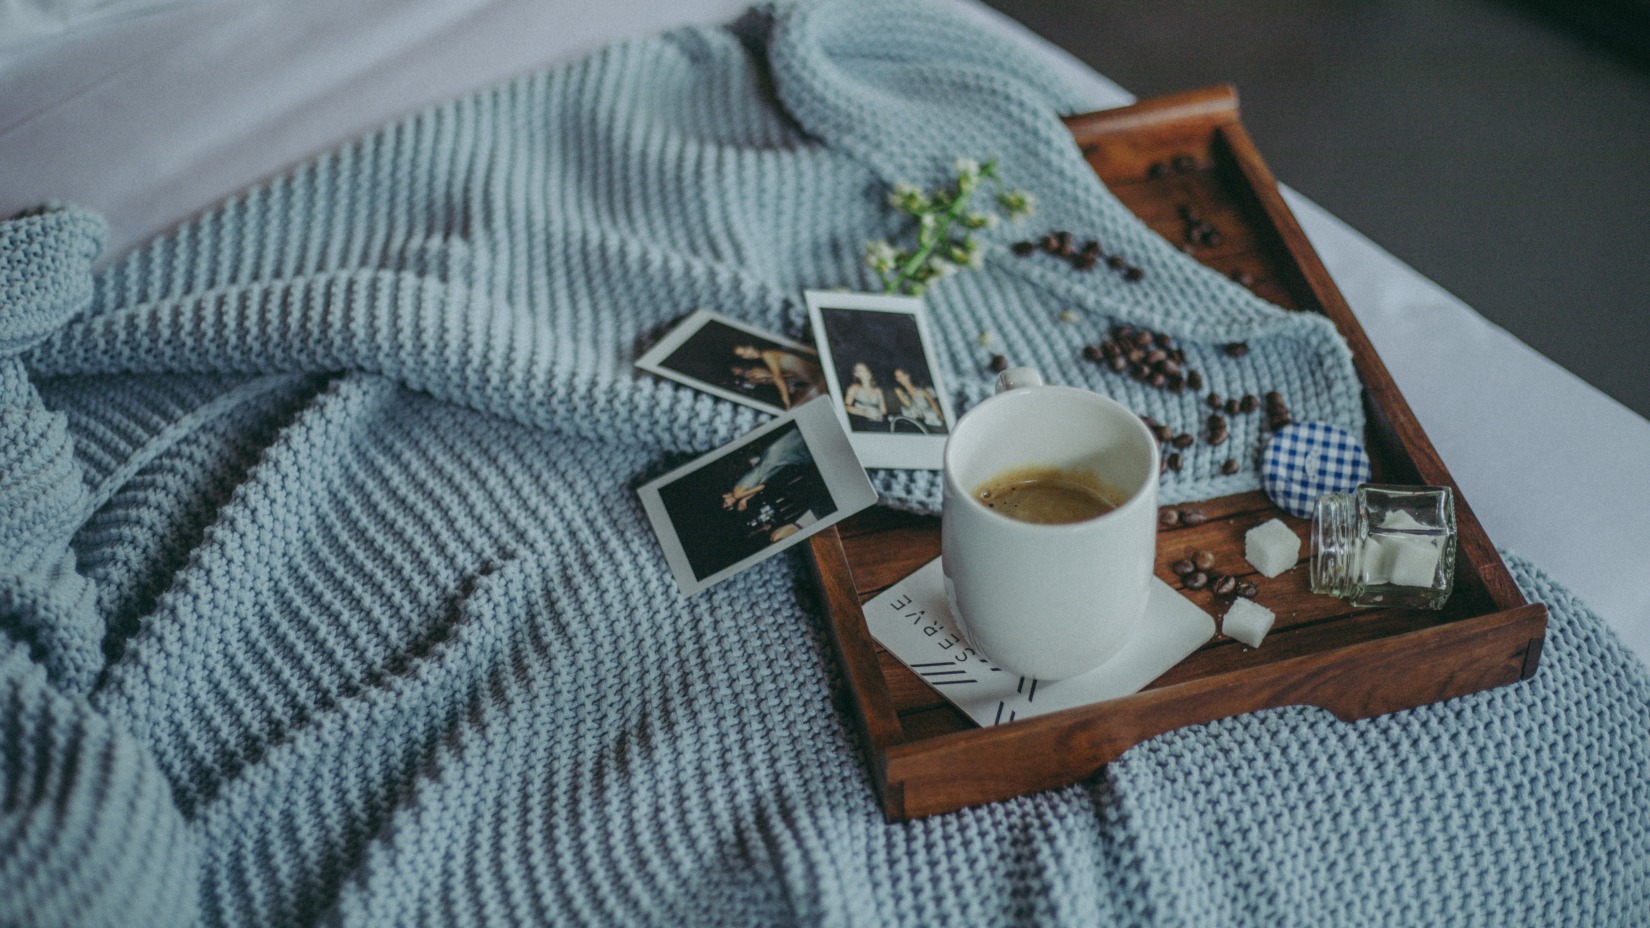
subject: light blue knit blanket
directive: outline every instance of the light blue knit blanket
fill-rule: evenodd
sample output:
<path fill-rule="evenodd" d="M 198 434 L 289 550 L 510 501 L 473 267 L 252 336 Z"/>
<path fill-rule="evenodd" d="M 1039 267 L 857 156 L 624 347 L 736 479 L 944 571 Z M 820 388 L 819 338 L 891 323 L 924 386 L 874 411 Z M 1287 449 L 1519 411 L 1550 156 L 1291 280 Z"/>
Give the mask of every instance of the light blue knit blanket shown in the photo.
<path fill-rule="evenodd" d="M 1089 784 L 907 824 L 884 824 L 853 736 L 800 553 L 776 558 L 692 600 L 678 595 L 632 491 L 639 482 L 758 423 L 756 413 L 631 370 L 650 333 L 697 306 L 800 336 L 804 287 L 870 287 L 863 242 L 909 234 L 883 200 L 893 182 L 935 183 L 957 156 L 994 157 L 1042 206 L 1031 227 L 994 229 L 986 268 L 945 280 L 928 294 L 940 355 L 962 408 L 984 395 L 991 351 L 1118 396 L 1161 421 L 1195 428 L 1199 396 L 1147 390 L 1079 357 L 1115 321 L 1171 332 L 1223 395 L 1280 389 L 1299 417 L 1362 426 L 1346 348 L 1322 320 L 1280 312 L 1190 261 L 1136 223 L 1087 170 L 1056 116 L 1082 99 L 1017 47 L 918 3 L 848 2 L 758 9 L 728 29 L 694 29 L 627 45 L 406 120 L 219 208 L 93 276 L 104 230 L 94 215 L 59 207 L 0 224 L 0 923 L 8 925 L 1018 924 L 1219 925 L 1606 925 L 1650 922 L 1650 678 L 1591 613 L 1524 563 L 1511 563 L 1526 592 L 1553 610 L 1542 668 L 1533 681 L 1352 725 L 1310 709 L 1265 712 L 1174 733 L 1136 747 Z M 1139 284 L 1008 256 L 1006 242 L 1054 227 L 1101 239 L 1147 270 Z M 1231 435 L 1245 468 L 1221 477 L 1219 453 L 1200 443 L 1164 485 L 1167 502 L 1255 487 L 1256 417 L 1236 417 Z M 877 473 L 889 503 L 924 510 L 938 502 L 933 474 Z M 1218 346 L 1241 338 L 1254 350 L 1234 360 Z"/>

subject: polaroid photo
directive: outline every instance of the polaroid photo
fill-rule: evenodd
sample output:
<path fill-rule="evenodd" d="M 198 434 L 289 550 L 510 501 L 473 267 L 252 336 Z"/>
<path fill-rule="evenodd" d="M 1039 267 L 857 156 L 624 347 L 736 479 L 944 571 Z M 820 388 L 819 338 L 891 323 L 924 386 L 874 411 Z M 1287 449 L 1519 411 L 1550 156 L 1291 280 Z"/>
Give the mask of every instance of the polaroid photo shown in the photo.
<path fill-rule="evenodd" d="M 877 294 L 806 291 L 805 296 L 825 378 L 839 416 L 862 462 L 868 467 L 941 470 L 942 454 L 954 417 L 933 353 L 921 299 Z"/>
<path fill-rule="evenodd" d="M 692 595 L 755 564 L 876 503 L 877 496 L 828 400 L 823 396 L 641 487 L 638 491 L 646 513 L 664 549 L 668 563 L 684 594 Z"/>
<path fill-rule="evenodd" d="M 781 416 L 817 396 L 824 396 L 825 385 L 815 349 L 743 324 L 708 310 L 698 310 L 684 320 L 635 362 L 639 368 L 711 394 Z"/>

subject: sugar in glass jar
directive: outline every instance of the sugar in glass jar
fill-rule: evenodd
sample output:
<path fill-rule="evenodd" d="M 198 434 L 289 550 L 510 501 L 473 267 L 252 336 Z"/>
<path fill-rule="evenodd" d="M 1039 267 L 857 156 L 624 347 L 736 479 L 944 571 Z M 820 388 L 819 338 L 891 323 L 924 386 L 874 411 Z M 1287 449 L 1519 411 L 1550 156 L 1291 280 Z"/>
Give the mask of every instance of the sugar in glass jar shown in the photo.
<path fill-rule="evenodd" d="M 1452 488 L 1366 484 L 1349 493 L 1327 493 L 1317 499 L 1313 515 L 1310 583 L 1312 591 L 1344 599 L 1356 606 L 1384 606 L 1441 609 L 1453 590 L 1456 531 Z"/>

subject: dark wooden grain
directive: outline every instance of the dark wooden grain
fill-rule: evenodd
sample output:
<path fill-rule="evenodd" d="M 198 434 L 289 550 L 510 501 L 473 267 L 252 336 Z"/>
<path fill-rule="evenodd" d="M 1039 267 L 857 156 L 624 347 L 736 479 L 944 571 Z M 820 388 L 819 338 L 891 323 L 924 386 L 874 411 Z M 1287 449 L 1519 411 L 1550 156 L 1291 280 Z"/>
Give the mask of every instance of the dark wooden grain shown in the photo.
<path fill-rule="evenodd" d="M 1179 727 L 1277 706 L 1311 705 L 1350 721 L 1524 680 L 1536 673 L 1545 632 L 1546 608 L 1526 604 L 1464 497 L 1457 492 L 1457 590 L 1442 612 L 1357 608 L 1310 592 L 1301 566 L 1271 580 L 1256 574 L 1243 556 L 1243 533 L 1268 518 L 1280 518 L 1303 539 L 1302 560 L 1308 554 L 1309 523 L 1283 513 L 1258 491 L 1180 506 L 1206 514 L 1207 522 L 1159 532 L 1157 575 L 1179 586 L 1170 564 L 1203 549 L 1215 554 L 1214 571 L 1257 583 L 1259 601 L 1277 614 L 1273 630 L 1258 650 L 1218 636 L 1137 694 L 983 730 L 870 638 L 860 605 L 939 555 L 939 519 L 875 508 L 815 537 L 809 542 L 839 658 L 885 812 L 892 821 L 935 814 L 1080 781 L 1138 742 Z M 1069 119 L 1068 126 L 1089 163 L 1123 203 L 1168 240 L 1183 244 L 1186 224 L 1177 207 L 1189 203 L 1223 234 L 1216 247 L 1191 247 L 1192 256 L 1227 275 L 1249 275 L 1249 289 L 1280 306 L 1327 315 L 1347 339 L 1364 391 L 1368 421 L 1366 441 L 1378 480 L 1454 487 L 1454 482 L 1281 197 L 1274 180 L 1239 121 L 1236 94 L 1228 87 L 1214 87 Z M 1182 592 L 1217 618 L 1232 602 L 1206 589 Z M 1152 169 L 1182 155 L 1191 158 L 1192 170 Z"/>

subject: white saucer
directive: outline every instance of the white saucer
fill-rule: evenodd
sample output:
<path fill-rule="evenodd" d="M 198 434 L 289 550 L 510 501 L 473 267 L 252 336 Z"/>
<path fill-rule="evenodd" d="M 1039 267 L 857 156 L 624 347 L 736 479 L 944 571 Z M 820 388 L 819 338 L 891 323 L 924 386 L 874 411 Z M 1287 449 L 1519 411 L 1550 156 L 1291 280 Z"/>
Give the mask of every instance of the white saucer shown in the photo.
<path fill-rule="evenodd" d="M 1141 625 L 1120 651 L 1096 669 L 1060 681 L 1042 681 L 1002 671 L 972 649 L 957 628 L 947 605 L 941 563 L 937 558 L 866 603 L 863 612 L 872 635 L 899 660 L 982 726 L 991 726 L 1135 693 L 1209 641 L 1216 633 L 1213 618 L 1155 576 Z"/>

